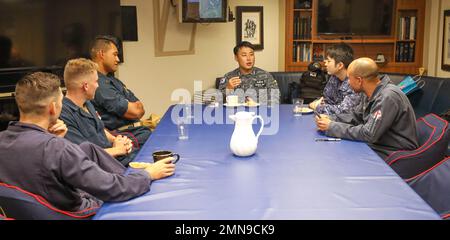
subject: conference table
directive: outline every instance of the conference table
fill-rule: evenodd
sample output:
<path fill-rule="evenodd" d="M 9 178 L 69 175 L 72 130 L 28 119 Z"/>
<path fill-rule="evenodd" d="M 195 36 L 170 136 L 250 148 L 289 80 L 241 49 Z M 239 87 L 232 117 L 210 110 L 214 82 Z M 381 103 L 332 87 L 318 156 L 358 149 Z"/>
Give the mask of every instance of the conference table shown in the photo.
<path fill-rule="evenodd" d="M 159 150 L 169 150 L 181 155 L 174 176 L 152 182 L 150 191 L 143 195 L 122 203 L 105 203 L 93 219 L 100 220 L 270 220 L 323 219 L 406 219 L 435 220 L 440 219 L 437 213 L 408 186 L 366 143 L 344 140 L 336 142 L 314 141 L 325 136 L 315 128 L 314 113 L 295 118 L 292 113 L 292 105 L 279 105 L 268 109 L 264 106 L 231 108 L 220 105 L 215 107 L 198 105 L 194 105 L 193 118 L 188 130 L 189 140 L 179 140 L 176 119 L 183 115 L 178 104 L 169 108 L 157 128 L 143 147 L 134 162 L 153 162 L 152 152 Z M 257 151 L 252 157 L 236 157 L 230 150 L 230 141 L 234 128 L 234 123 L 227 117 L 237 111 L 251 111 L 262 116 L 265 122 L 269 122 L 259 140 Z M 253 127 L 256 134 L 260 126 L 260 121 L 255 121 Z M 215 117 L 215 123 L 205 117 L 210 115 Z"/>

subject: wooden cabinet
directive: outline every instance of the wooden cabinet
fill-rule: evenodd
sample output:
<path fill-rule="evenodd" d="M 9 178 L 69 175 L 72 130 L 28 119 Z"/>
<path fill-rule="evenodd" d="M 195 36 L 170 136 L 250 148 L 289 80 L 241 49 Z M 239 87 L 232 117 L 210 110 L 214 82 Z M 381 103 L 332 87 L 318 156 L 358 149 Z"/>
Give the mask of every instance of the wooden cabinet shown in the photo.
<path fill-rule="evenodd" d="M 391 34 L 382 36 L 369 36 L 359 35 L 355 36 L 334 34 L 318 34 L 318 0 L 286 0 L 286 50 L 285 59 L 286 71 L 306 71 L 308 64 L 312 61 L 323 61 L 326 48 L 332 44 L 343 42 L 353 46 L 355 58 L 364 57 L 369 57 L 375 60 L 382 55 L 386 61 L 378 63 L 381 72 L 391 72 L 409 74 L 418 74 L 419 70 L 422 66 L 423 54 L 423 45 L 425 13 L 425 0 L 394 0 L 393 4 L 393 12 L 391 24 Z"/>

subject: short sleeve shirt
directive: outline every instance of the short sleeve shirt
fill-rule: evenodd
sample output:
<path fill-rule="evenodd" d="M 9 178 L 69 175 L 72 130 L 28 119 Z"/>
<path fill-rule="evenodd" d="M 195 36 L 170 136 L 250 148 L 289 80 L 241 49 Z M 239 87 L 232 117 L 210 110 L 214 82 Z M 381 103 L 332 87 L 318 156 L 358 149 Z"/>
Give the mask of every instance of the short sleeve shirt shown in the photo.
<path fill-rule="evenodd" d="M 87 141 L 97 145 L 103 148 L 109 148 L 113 146 L 108 140 L 104 131 L 105 127 L 103 123 L 100 119 L 97 112 L 91 102 L 87 101 L 85 105 L 88 111 L 87 112 L 78 106 L 69 99 L 65 97 L 63 100 L 63 106 L 60 118 L 64 121 L 68 128 L 68 131 L 65 138 L 72 142 L 76 144 L 80 144 Z"/>
<path fill-rule="evenodd" d="M 106 128 L 113 130 L 121 127 L 139 121 L 139 119 L 133 120 L 126 119 L 122 116 L 127 112 L 128 108 L 128 102 L 135 102 L 140 101 L 134 94 L 131 90 L 127 89 L 124 83 L 118 79 L 111 75 L 105 75 L 98 73 L 99 78 L 98 82 L 99 86 L 96 91 L 95 97 L 92 103 L 100 115 L 102 120 L 104 123 Z"/>

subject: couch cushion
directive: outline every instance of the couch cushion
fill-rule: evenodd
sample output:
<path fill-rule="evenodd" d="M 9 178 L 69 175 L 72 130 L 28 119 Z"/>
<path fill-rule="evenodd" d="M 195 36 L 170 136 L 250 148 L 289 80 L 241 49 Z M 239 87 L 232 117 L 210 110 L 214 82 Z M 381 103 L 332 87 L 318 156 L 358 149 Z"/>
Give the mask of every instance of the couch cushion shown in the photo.
<path fill-rule="evenodd" d="M 381 76 L 385 74 L 388 75 L 390 79 L 393 84 L 398 85 L 402 80 L 403 82 L 403 80 L 405 76 L 404 74 L 388 73 L 380 73 L 380 77 Z"/>
<path fill-rule="evenodd" d="M 303 72 L 271 72 L 272 76 L 276 79 L 280 90 L 280 103 L 283 104 L 289 103 L 289 84 L 293 82 L 300 84 L 300 80 Z"/>
<path fill-rule="evenodd" d="M 442 80 L 442 84 L 439 90 L 432 106 L 431 112 L 438 114 L 441 114 L 447 112 L 450 108 L 450 78 L 446 78 Z"/>
<path fill-rule="evenodd" d="M 422 117 L 429 113 L 440 114 L 450 107 L 450 79 L 424 76 L 422 78 L 425 82 L 424 87 L 409 95 L 408 97 L 414 109 L 417 118 Z M 387 73 L 393 83 L 397 85 L 403 80 L 406 75 L 405 74 Z"/>
<path fill-rule="evenodd" d="M 408 97 L 415 111 L 416 117 L 421 117 L 427 114 L 432 112 L 433 105 L 435 102 L 444 79 L 442 78 L 426 77 L 421 78 L 426 82 L 423 88 L 407 96 Z"/>

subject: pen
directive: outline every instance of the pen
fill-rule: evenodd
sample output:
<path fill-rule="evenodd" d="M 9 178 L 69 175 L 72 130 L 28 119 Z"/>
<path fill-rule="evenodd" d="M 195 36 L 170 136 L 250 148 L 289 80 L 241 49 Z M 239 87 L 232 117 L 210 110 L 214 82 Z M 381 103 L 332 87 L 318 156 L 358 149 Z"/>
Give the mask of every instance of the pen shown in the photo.
<path fill-rule="evenodd" d="M 341 141 L 341 139 L 339 138 L 316 138 L 315 141 Z"/>
<path fill-rule="evenodd" d="M 314 113 L 320 120 L 321 118 L 321 117 L 319 113 L 315 110 L 314 109 Z"/>

